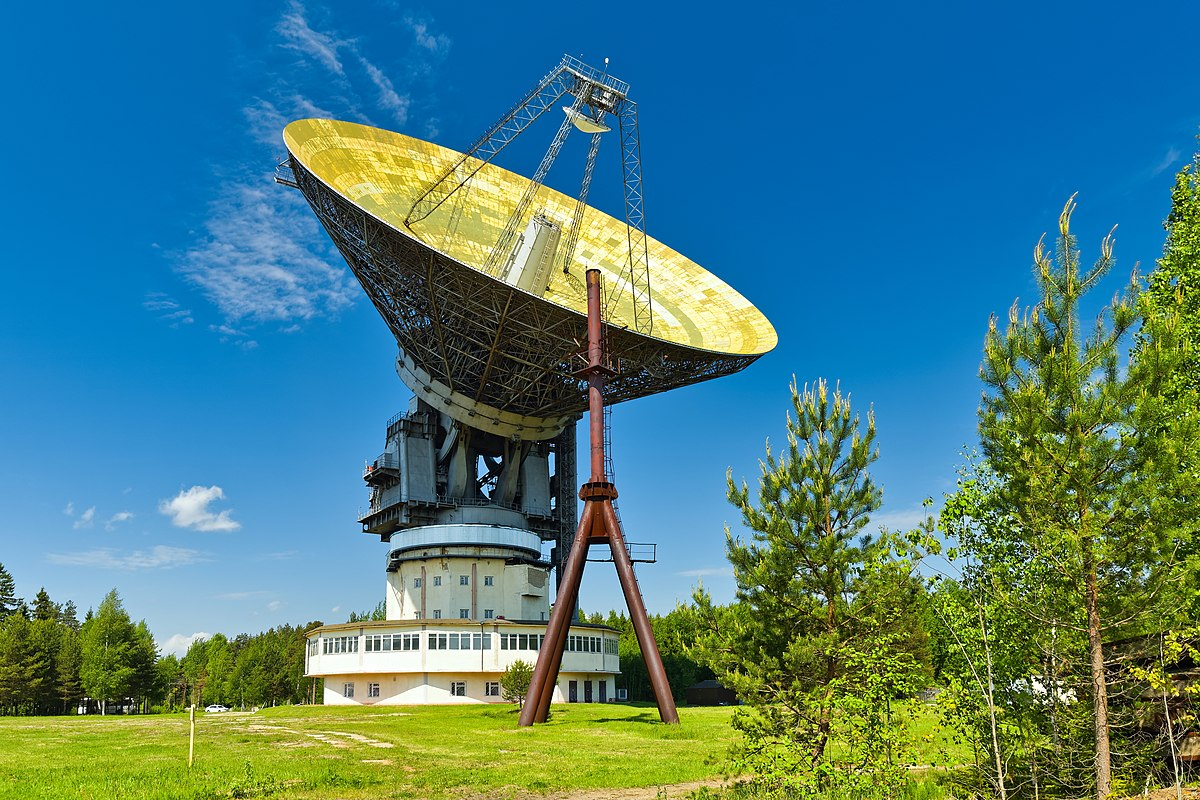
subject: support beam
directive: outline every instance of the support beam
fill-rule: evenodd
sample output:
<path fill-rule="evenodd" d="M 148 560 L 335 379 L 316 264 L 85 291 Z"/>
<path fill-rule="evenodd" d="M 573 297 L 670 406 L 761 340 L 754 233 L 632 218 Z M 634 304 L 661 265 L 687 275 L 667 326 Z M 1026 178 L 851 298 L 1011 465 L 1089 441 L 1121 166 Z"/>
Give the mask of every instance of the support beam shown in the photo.
<path fill-rule="evenodd" d="M 643 655 L 662 722 L 678 725 L 679 719 L 660 655 L 638 586 L 621 527 L 613 506 L 617 493 L 615 486 L 608 481 L 604 465 L 606 448 L 603 421 L 603 390 L 607 378 L 614 373 L 605 363 L 601 310 L 599 270 L 587 270 L 588 310 L 588 335 L 587 366 L 579 373 L 589 381 L 589 412 L 592 478 L 582 486 L 579 496 L 585 505 L 539 654 L 528 694 L 518 724 L 526 727 L 547 718 L 577 600 L 588 549 L 592 543 L 607 542 L 612 553 L 628 608 Z"/>

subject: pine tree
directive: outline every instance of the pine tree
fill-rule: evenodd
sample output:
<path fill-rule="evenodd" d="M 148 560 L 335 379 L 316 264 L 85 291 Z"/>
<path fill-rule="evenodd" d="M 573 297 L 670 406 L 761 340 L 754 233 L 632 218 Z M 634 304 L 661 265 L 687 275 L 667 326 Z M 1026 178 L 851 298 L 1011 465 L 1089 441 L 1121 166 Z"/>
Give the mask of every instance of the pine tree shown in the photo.
<path fill-rule="evenodd" d="M 1 562 L 0 565 L 0 620 L 18 611 L 20 600 L 16 597 L 14 579 Z"/>
<path fill-rule="evenodd" d="M 728 497 L 753 535 L 748 543 L 727 531 L 727 552 L 737 584 L 737 604 L 720 610 L 702 590 L 696 594 L 698 622 L 705 629 L 692 653 L 743 700 L 733 724 L 745 737 L 735 751 L 736 766 L 755 774 L 754 783 L 763 797 L 800 797 L 838 791 L 848 794 L 896 790 L 907 778 L 902 769 L 883 763 L 896 728 L 883 722 L 888 700 L 922 671 L 909 654 L 897 652 L 897 621 L 889 611 L 910 588 L 888 543 L 863 535 L 870 516 L 881 505 L 881 493 L 868 472 L 877 455 L 873 414 L 868 413 L 865 426 L 851 408 L 849 397 L 821 382 L 801 392 L 793 381 L 786 450 L 778 457 L 768 446 L 756 500 L 747 486 L 728 477 Z M 828 746 L 835 737 L 840 742 L 837 754 Z"/>
<path fill-rule="evenodd" d="M 61 613 L 61 609 L 55 604 L 51 600 L 44 587 L 39 589 L 35 598 L 32 612 L 34 620 L 54 620 L 58 619 Z"/>
<path fill-rule="evenodd" d="M 1144 299 L 1149 315 L 1178 315 L 1179 335 L 1190 343 L 1190 351 L 1181 359 L 1175 374 L 1174 391 L 1200 392 L 1200 153 L 1196 153 L 1192 162 L 1178 173 L 1172 192 L 1172 208 L 1164 224 L 1167 234 L 1162 258 L 1158 261 L 1157 268 L 1148 275 Z M 1143 335 L 1141 344 L 1150 345 L 1148 336 Z"/>
<path fill-rule="evenodd" d="M 997 475 L 998 499 L 1015 521 L 1014 535 L 1025 558 L 1025 569 L 1040 579 L 1023 604 L 1046 623 L 1086 634 L 1086 653 L 1080 654 L 1090 676 L 1096 797 L 1107 797 L 1113 785 L 1104 640 L 1120 633 L 1136 632 L 1138 624 L 1159 624 L 1170 587 L 1182 578 L 1177 537 L 1186 508 L 1179 500 L 1192 492 L 1181 484 L 1180 457 L 1190 446 L 1187 431 L 1177 425 L 1161 395 L 1177 364 L 1175 348 L 1163 346 L 1123 368 L 1120 362 L 1137 315 L 1138 276 L 1134 275 L 1124 295 L 1117 295 L 1089 332 L 1080 324 L 1080 301 L 1110 270 L 1113 263 L 1111 234 L 1102 242 L 1100 259 L 1090 268 L 1082 268 L 1070 226 L 1074 197 L 1061 214 L 1057 260 L 1047 256 L 1040 241 L 1034 252 L 1034 272 L 1042 297 L 1037 306 L 1023 315 L 1014 303 L 1005 332 L 993 317 L 986 339 L 981 376 L 987 389 L 980 409 L 980 438 L 989 466 Z"/>
<path fill-rule="evenodd" d="M 82 660 L 82 652 L 79 632 L 65 625 L 56 665 L 56 683 L 57 697 L 61 702 L 63 711 L 69 713 L 75 708 L 85 695 L 80 675 Z"/>

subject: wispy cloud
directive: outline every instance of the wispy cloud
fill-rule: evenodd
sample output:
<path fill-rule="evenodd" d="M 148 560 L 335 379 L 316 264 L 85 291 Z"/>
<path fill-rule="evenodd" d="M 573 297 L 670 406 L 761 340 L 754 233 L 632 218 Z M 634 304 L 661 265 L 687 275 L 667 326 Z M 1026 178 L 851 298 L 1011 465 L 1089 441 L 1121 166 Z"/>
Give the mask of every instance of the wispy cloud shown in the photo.
<path fill-rule="evenodd" d="M 883 527 L 891 531 L 909 531 L 921 525 L 929 515 L 929 511 L 920 505 L 906 509 L 891 510 L 876 514 L 871 517 L 867 530 L 876 531 Z"/>
<path fill-rule="evenodd" d="M 408 112 L 411 101 L 411 97 L 399 95 L 392 82 L 380 69 L 363 57 L 359 56 L 360 63 L 367 75 L 378 90 L 378 102 L 381 107 L 391 112 L 394 119 L 400 126 L 404 126 L 408 120 Z"/>
<path fill-rule="evenodd" d="M 299 551 L 295 550 L 286 550 L 262 554 L 256 557 L 255 560 L 262 561 L 276 561 L 291 560 L 299 556 Z"/>
<path fill-rule="evenodd" d="M 190 634 L 174 634 L 161 644 L 162 651 L 166 654 L 172 654 L 178 657 L 184 656 L 192 644 L 197 641 L 206 641 L 213 635 L 207 632 L 200 631 Z"/>
<path fill-rule="evenodd" d="M 250 590 L 252 591 L 231 592 L 214 595 L 212 599 L 227 600 L 240 600 L 267 594 L 262 590 Z"/>
<path fill-rule="evenodd" d="M 64 514 L 68 516 L 73 516 L 75 512 L 75 509 L 73 501 L 69 501 L 63 511 Z"/>
<path fill-rule="evenodd" d="M 161 292 L 149 292 L 143 301 L 143 308 L 157 315 L 157 319 L 167 323 L 172 327 L 177 327 L 195 322 L 191 310 L 186 308 L 169 296 Z"/>
<path fill-rule="evenodd" d="M 132 519 L 135 515 L 129 511 L 120 511 L 115 514 L 106 521 L 105 526 L 106 530 L 110 531 L 114 530 L 117 525 Z"/>
<path fill-rule="evenodd" d="M 224 493 L 221 487 L 215 485 L 210 487 L 195 486 L 181 492 L 173 499 L 160 501 L 159 512 L 170 517 L 173 525 L 205 532 L 223 532 L 237 530 L 242 526 L 230 517 L 231 510 L 224 510 L 214 514 L 208 507 L 215 501 L 224 499 Z"/>
<path fill-rule="evenodd" d="M 96 509 L 95 505 L 85 510 L 73 524 L 74 529 L 82 529 L 92 527 L 94 520 Z"/>
<path fill-rule="evenodd" d="M 707 577 L 711 576 L 732 577 L 733 573 L 731 566 L 727 566 L 716 567 L 700 568 L 682 571 L 676 574 L 684 577 Z"/>
<path fill-rule="evenodd" d="M 317 224 L 300 195 L 273 185 L 241 185 L 233 187 L 214 204 L 206 225 L 208 237 L 184 255 L 179 269 L 187 280 L 202 291 L 230 322 L 292 322 L 335 313 L 349 306 L 357 292 L 344 268 L 331 265 L 336 253 L 325 243 Z M 241 332 L 228 325 L 215 328 L 224 337 Z"/>
<path fill-rule="evenodd" d="M 183 548 L 164 546 L 156 546 L 148 550 L 138 550 L 126 553 L 110 548 L 99 548 L 87 551 L 79 551 L 68 553 L 49 553 L 46 558 L 53 564 L 131 571 L 153 569 L 167 569 L 208 561 L 199 551 Z"/>
<path fill-rule="evenodd" d="M 266 607 L 268 611 L 273 612 L 277 611 L 283 608 L 285 604 L 278 600 L 273 600 L 268 602 Z"/>
<path fill-rule="evenodd" d="M 451 42 L 448 36 L 433 33 L 427 22 L 417 20 L 410 16 L 404 19 L 405 24 L 411 29 L 417 45 L 431 53 L 443 54 L 449 49 Z"/>
<path fill-rule="evenodd" d="M 1182 155 L 1182 151 L 1176 147 L 1172 146 L 1161 161 L 1151 169 L 1151 176 L 1155 177 L 1169 169 L 1176 163 L 1177 163 Z"/>
<path fill-rule="evenodd" d="M 329 34 L 314 30 L 309 24 L 306 18 L 307 11 L 301 3 L 293 0 L 277 25 L 275 30 L 282 38 L 282 46 L 296 51 L 317 61 L 335 75 L 344 75 L 344 69 L 337 51 L 348 44 Z"/>
<path fill-rule="evenodd" d="M 243 108 L 247 152 L 241 164 L 226 162 L 220 184 L 193 246 L 169 253 L 176 271 L 216 309 L 222 320 L 207 327 L 222 341 L 248 349 L 259 345 L 258 326 L 272 325 L 282 332 L 294 332 L 302 323 L 335 316 L 361 296 L 359 288 L 299 192 L 272 184 L 263 169 L 284 154 L 280 133 L 289 120 L 306 117 L 337 118 L 404 128 L 416 114 L 433 104 L 437 83 L 432 74 L 452 44 L 429 20 L 394 16 L 384 26 L 365 35 L 348 35 L 332 24 L 331 11 L 317 4 L 289 0 L 275 26 L 269 50 L 248 54 L 247 62 L 256 64 L 252 79 L 271 78 L 247 87 L 246 95 L 254 99 Z M 172 325 L 188 324 L 198 317 L 181 303 L 159 292 L 147 295 L 145 308 Z M 369 46 L 372 40 L 385 44 L 388 61 L 377 60 Z M 426 136 L 438 127 L 431 114 L 423 115 Z M 415 111 L 417 93 L 420 89 L 421 107 Z"/>

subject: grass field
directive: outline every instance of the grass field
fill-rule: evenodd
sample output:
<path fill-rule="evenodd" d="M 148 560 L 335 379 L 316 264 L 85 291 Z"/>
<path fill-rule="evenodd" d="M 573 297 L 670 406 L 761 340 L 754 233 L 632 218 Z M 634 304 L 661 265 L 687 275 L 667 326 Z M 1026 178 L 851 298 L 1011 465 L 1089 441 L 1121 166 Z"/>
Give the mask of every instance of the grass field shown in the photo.
<path fill-rule="evenodd" d="M 520 730 L 511 706 L 467 706 L 387 708 L 285 707 L 250 713 L 197 714 L 196 765 L 187 769 L 188 723 L 186 714 L 121 717 L 0 718 L 0 798 L 207 798 L 280 796 L 303 798 L 505 798 L 580 788 L 658 786 L 699 780 L 721 774 L 713 758 L 725 752 L 732 735 L 727 723 L 732 710 L 720 708 L 681 709 L 681 726 L 661 726 L 654 707 L 582 704 L 556 707 L 548 724 Z"/>
<path fill-rule="evenodd" d="M 284 707 L 249 713 L 197 714 L 196 762 L 187 769 L 188 723 L 186 714 L 121 717 L 0 718 L 0 798 L 130 798 L 234 798 L 243 797 L 334 798 L 526 798 L 575 790 L 666 786 L 720 777 L 722 758 L 733 738 L 729 708 L 680 708 L 681 726 L 662 726 L 653 705 L 556 705 L 548 724 L 520 730 L 512 706 L 376 707 Z M 939 746 L 930 744 L 928 764 Z"/>

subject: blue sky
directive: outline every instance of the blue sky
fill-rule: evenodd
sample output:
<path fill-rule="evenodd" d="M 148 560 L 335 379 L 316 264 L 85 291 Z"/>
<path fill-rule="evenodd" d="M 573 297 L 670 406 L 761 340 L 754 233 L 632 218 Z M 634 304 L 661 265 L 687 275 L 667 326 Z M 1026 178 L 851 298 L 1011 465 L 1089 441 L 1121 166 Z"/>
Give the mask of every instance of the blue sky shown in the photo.
<path fill-rule="evenodd" d="M 1200 87 L 1187 34 L 1200 23 L 1195 3 L 921 4 L 742 5 L 736 13 L 662 4 L 628 7 L 367 3 L 287 2 L 77 6 L 26 4 L 9 11 L 0 54 L 6 88 L 3 292 L 0 296 L 0 557 L 26 598 L 41 588 L 86 610 L 115 585 L 168 651 L 203 633 L 255 631 L 286 622 L 339 621 L 383 597 L 383 547 L 354 521 L 367 500 L 360 468 L 382 448 L 385 419 L 406 406 L 408 394 L 393 372 L 394 341 L 296 193 L 271 184 L 283 123 L 310 115 L 355 120 L 464 148 L 567 52 L 612 69 L 639 103 L 649 233 L 721 276 L 759 306 L 779 330 L 780 346 L 742 374 L 616 408 L 613 453 L 628 539 L 659 543 L 659 563 L 638 568 L 649 609 L 665 613 L 701 579 L 721 602 L 733 597 L 723 553 L 723 525 L 738 520 L 723 498 L 725 469 L 754 482 L 766 437 L 781 443 L 790 379 L 839 381 L 859 408 L 875 407 L 881 455 L 874 472 L 886 495 L 877 523 L 911 524 L 924 497 L 941 498 L 975 433 L 980 349 L 989 314 L 1032 299 L 1031 249 L 1073 192 L 1080 192 L 1075 224 L 1087 260 L 1116 223 L 1118 268 L 1095 302 L 1109 298 L 1137 261 L 1148 270 L 1160 253 L 1172 175 L 1193 153 L 1200 124 Z M 582 607 L 604 611 L 623 602 L 610 566 L 595 564 L 584 581 Z M 593 204 L 620 215 L 619 178 L 597 173 Z M 530 174 L 550 132 L 534 147 L 514 150 L 502 165 Z M 571 166 L 548 182 L 571 192 L 579 170 Z"/>

